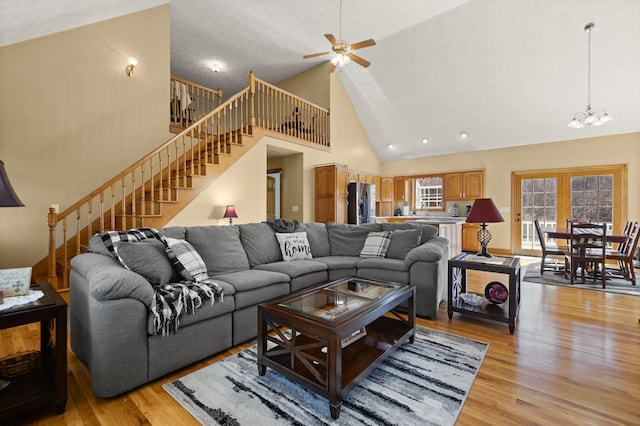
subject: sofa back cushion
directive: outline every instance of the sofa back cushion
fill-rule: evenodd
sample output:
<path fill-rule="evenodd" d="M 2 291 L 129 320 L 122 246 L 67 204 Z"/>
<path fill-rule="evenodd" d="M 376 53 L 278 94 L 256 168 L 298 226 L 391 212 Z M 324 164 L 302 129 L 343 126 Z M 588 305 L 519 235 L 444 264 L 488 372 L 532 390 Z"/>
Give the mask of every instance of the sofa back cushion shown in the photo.
<path fill-rule="evenodd" d="M 435 226 L 427 223 L 423 223 L 413 220 L 409 221 L 398 223 L 382 223 L 382 230 L 389 231 L 393 231 L 397 229 L 401 230 L 412 229 L 421 229 L 422 231 L 420 242 L 420 246 L 434 237 L 438 235 L 439 229 Z"/>
<path fill-rule="evenodd" d="M 186 228 L 186 238 L 200 255 L 206 264 L 209 275 L 213 275 L 223 273 L 235 271 L 245 270 L 250 268 L 249 260 L 240 240 L 240 229 L 236 226 L 195 226 Z"/>
<path fill-rule="evenodd" d="M 244 224 L 238 226 L 240 233 L 240 240 L 245 251 L 251 267 L 254 267 L 263 264 L 275 262 L 282 260 L 280 248 L 273 229 L 268 223 L 250 223 Z"/>
<path fill-rule="evenodd" d="M 317 222 L 310 222 L 303 224 L 298 224 L 296 227 L 295 232 L 306 232 L 309 243 L 311 249 L 311 253 L 314 258 L 330 256 L 331 252 L 330 248 L 328 232 L 326 224 Z"/>
<path fill-rule="evenodd" d="M 331 256 L 352 256 L 359 257 L 361 251 L 368 235 L 372 231 L 376 232 L 382 230 L 381 224 L 370 224 L 356 225 L 328 223 L 327 228 L 329 237 L 330 251 Z"/>
<path fill-rule="evenodd" d="M 186 228 L 182 226 L 171 226 L 173 227 L 169 227 L 161 229 L 160 231 L 165 237 L 170 238 L 180 239 L 182 240 L 186 239 Z"/>

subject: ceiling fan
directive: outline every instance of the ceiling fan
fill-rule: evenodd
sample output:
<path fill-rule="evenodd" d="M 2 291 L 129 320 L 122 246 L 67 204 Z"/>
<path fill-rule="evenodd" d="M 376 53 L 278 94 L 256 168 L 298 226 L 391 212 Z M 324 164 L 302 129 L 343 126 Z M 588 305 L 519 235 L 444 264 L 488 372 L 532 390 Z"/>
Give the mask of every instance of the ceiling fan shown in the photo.
<path fill-rule="evenodd" d="M 372 39 L 364 40 L 354 44 L 350 44 L 342 39 L 341 35 L 342 21 L 342 1 L 340 1 L 340 40 L 338 40 L 331 34 L 325 34 L 324 36 L 328 39 L 332 46 L 331 51 L 327 51 L 303 56 L 303 59 L 307 59 L 325 55 L 334 52 L 335 56 L 330 61 L 329 73 L 333 72 L 337 66 L 342 67 L 352 60 L 365 68 L 371 64 L 370 62 L 355 54 L 353 51 L 359 49 L 375 45 L 375 41 Z"/>

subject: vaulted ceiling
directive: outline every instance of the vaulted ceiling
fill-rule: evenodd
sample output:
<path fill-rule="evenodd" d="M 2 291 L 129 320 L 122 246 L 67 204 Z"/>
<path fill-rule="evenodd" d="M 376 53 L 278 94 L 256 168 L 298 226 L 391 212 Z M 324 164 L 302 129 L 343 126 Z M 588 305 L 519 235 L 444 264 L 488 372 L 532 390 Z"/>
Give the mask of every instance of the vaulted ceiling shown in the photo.
<path fill-rule="evenodd" d="M 235 0 L 174 0 L 170 2 L 171 14 L 171 74 L 213 88 L 222 88 L 226 98 L 245 87 L 250 69 L 261 79 L 276 83 L 329 60 L 329 56 L 303 60 L 302 55 L 329 50 L 329 45 L 323 34 L 330 33 L 351 43 L 373 37 L 378 44 L 357 52 L 373 64 L 365 69 L 352 62 L 338 72 L 381 161 L 385 161 L 640 131 L 640 0 L 440 0 L 343 0 L 340 28 L 340 0 Z M 168 0 L 86 0 L 34 0 L 0 3 L 0 46 L 168 3 Z M 588 22 L 596 23 L 591 36 L 591 107 L 606 109 L 615 121 L 602 126 L 573 130 L 567 127 L 568 120 L 587 106 L 587 34 L 583 29 Z M 216 75 L 210 69 L 214 63 L 221 68 Z M 468 139 L 460 138 L 460 132 L 468 132 Z"/>

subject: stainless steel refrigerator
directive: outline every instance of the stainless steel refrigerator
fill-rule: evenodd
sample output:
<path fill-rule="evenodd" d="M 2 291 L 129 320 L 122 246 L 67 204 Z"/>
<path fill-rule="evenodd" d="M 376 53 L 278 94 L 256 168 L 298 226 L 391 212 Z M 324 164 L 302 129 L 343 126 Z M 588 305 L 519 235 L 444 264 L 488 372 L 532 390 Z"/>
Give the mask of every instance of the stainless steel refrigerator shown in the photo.
<path fill-rule="evenodd" d="M 371 184 L 357 183 L 349 183 L 348 188 L 348 223 L 352 224 L 375 223 L 375 185 Z"/>

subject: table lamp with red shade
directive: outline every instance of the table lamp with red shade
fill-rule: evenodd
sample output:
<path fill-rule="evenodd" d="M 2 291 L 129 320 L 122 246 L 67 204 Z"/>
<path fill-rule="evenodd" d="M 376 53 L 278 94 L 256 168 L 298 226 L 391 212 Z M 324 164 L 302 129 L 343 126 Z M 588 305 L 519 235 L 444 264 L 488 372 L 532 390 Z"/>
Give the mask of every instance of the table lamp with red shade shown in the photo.
<path fill-rule="evenodd" d="M 475 200 L 471 209 L 466 219 L 466 223 L 481 223 L 481 228 L 477 234 L 477 238 L 482 248 L 481 252 L 476 255 L 487 257 L 492 257 L 492 255 L 487 252 L 487 246 L 492 237 L 490 232 L 486 228 L 486 223 L 492 223 L 503 222 L 504 220 L 498 209 L 490 198 L 480 198 Z"/>
<path fill-rule="evenodd" d="M 232 219 L 238 217 L 234 205 L 227 205 L 226 208 L 223 218 L 229 218 L 229 224 L 232 225 Z"/>

